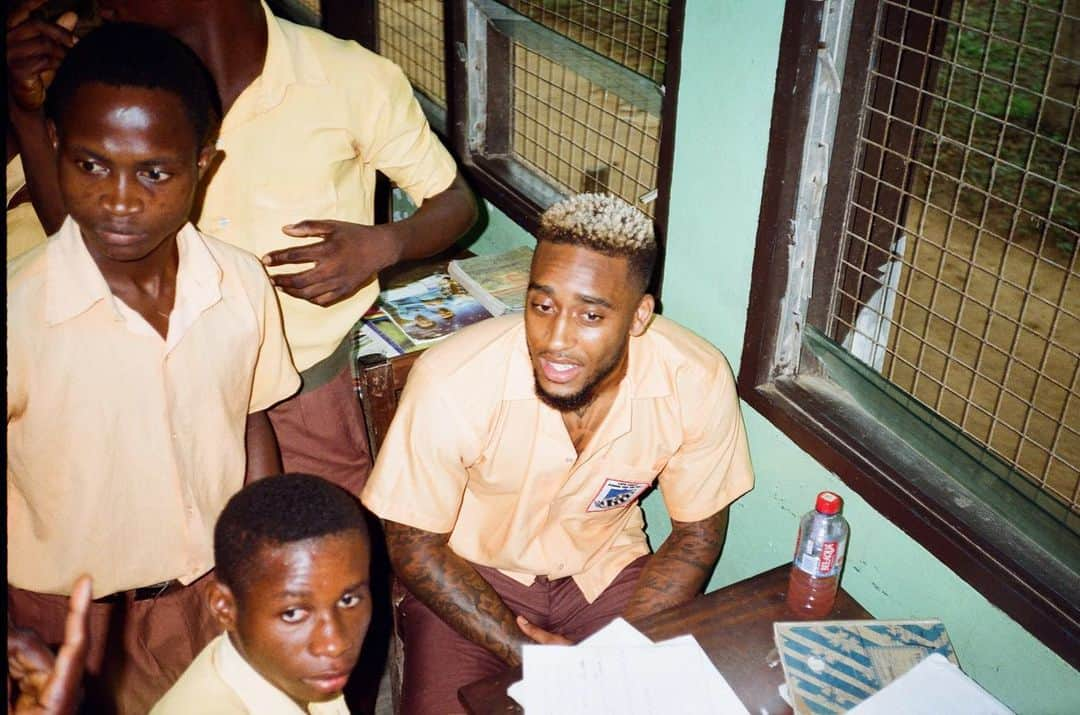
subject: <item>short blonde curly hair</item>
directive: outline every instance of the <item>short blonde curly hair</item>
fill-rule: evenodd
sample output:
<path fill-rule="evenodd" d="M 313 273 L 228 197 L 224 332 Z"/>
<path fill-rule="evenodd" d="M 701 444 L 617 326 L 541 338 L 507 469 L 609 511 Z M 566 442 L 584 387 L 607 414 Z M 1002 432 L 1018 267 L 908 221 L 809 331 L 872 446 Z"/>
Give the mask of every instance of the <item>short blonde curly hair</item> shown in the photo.
<path fill-rule="evenodd" d="M 648 286 L 658 250 L 652 221 L 640 211 L 621 199 L 610 194 L 582 193 L 567 198 L 552 205 L 542 215 L 536 237 L 538 241 L 578 246 L 610 256 L 627 257 L 632 272 L 643 291 Z"/>

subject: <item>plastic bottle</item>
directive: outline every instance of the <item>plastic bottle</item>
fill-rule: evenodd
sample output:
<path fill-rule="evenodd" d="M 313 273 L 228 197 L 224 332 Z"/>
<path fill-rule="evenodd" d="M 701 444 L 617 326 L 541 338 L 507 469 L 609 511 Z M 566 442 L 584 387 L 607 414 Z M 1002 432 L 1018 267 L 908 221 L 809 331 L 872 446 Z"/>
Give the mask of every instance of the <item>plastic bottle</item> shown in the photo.
<path fill-rule="evenodd" d="M 787 599 L 788 608 L 799 618 L 822 619 L 830 612 L 835 600 L 849 532 L 848 524 L 841 514 L 842 499 L 834 493 L 825 490 L 818 495 L 815 508 L 802 518 L 789 580 Z"/>

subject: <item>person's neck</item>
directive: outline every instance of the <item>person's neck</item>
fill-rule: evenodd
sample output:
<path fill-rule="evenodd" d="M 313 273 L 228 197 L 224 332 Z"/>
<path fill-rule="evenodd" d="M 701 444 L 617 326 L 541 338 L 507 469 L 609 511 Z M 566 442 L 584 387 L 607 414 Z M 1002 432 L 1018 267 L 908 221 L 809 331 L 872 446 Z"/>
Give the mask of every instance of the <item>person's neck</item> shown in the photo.
<path fill-rule="evenodd" d="M 200 20 L 176 33 L 199 57 L 210 71 L 219 92 L 223 113 L 227 112 L 240 94 L 261 74 L 266 58 L 268 30 L 264 12 L 261 3 L 210 2 Z"/>
<path fill-rule="evenodd" d="M 164 242 L 151 253 L 138 261 L 115 261 L 103 256 L 96 255 L 91 251 L 91 255 L 106 281 L 112 293 L 123 298 L 133 290 L 151 297 L 156 297 L 165 293 L 172 295 L 178 270 L 179 256 L 176 236 Z"/>

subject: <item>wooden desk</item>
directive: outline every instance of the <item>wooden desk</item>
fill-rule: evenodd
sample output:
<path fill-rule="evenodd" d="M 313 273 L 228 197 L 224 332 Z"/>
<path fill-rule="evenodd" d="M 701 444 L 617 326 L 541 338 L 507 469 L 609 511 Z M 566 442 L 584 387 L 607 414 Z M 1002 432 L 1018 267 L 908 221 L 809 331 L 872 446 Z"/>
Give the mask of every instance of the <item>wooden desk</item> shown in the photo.
<path fill-rule="evenodd" d="M 654 642 L 689 633 L 693 635 L 753 715 L 791 714 L 791 710 L 778 694 L 777 687 L 785 681 L 778 657 L 767 658 L 775 646 L 772 627 L 775 621 L 795 620 L 786 607 L 785 600 L 789 565 L 784 565 L 698 598 L 689 603 L 651 616 L 634 625 Z M 506 687 L 522 678 L 519 667 L 466 686 L 459 691 L 459 699 L 471 715 L 491 715 L 522 712 L 521 708 L 506 694 Z M 873 617 L 842 589 L 829 619 L 865 619 Z"/>

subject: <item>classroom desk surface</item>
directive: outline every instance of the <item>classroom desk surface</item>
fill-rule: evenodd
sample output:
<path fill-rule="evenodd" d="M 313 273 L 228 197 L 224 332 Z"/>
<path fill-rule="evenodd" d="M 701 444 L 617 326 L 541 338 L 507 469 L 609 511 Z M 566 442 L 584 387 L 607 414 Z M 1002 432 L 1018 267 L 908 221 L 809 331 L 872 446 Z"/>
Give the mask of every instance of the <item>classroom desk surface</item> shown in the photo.
<path fill-rule="evenodd" d="M 773 622 L 795 620 L 784 603 L 790 565 L 785 564 L 745 580 L 699 597 L 688 603 L 653 615 L 634 624 L 638 629 L 656 642 L 688 633 L 694 635 L 715 665 L 753 715 L 790 714 L 792 709 L 779 697 L 778 688 L 784 681 L 782 668 L 774 653 Z M 488 715 L 522 713 L 522 709 L 506 694 L 506 687 L 521 678 L 521 668 L 517 667 L 461 688 L 458 697 L 471 715 Z M 867 619 L 873 617 L 841 588 L 829 619 Z"/>

